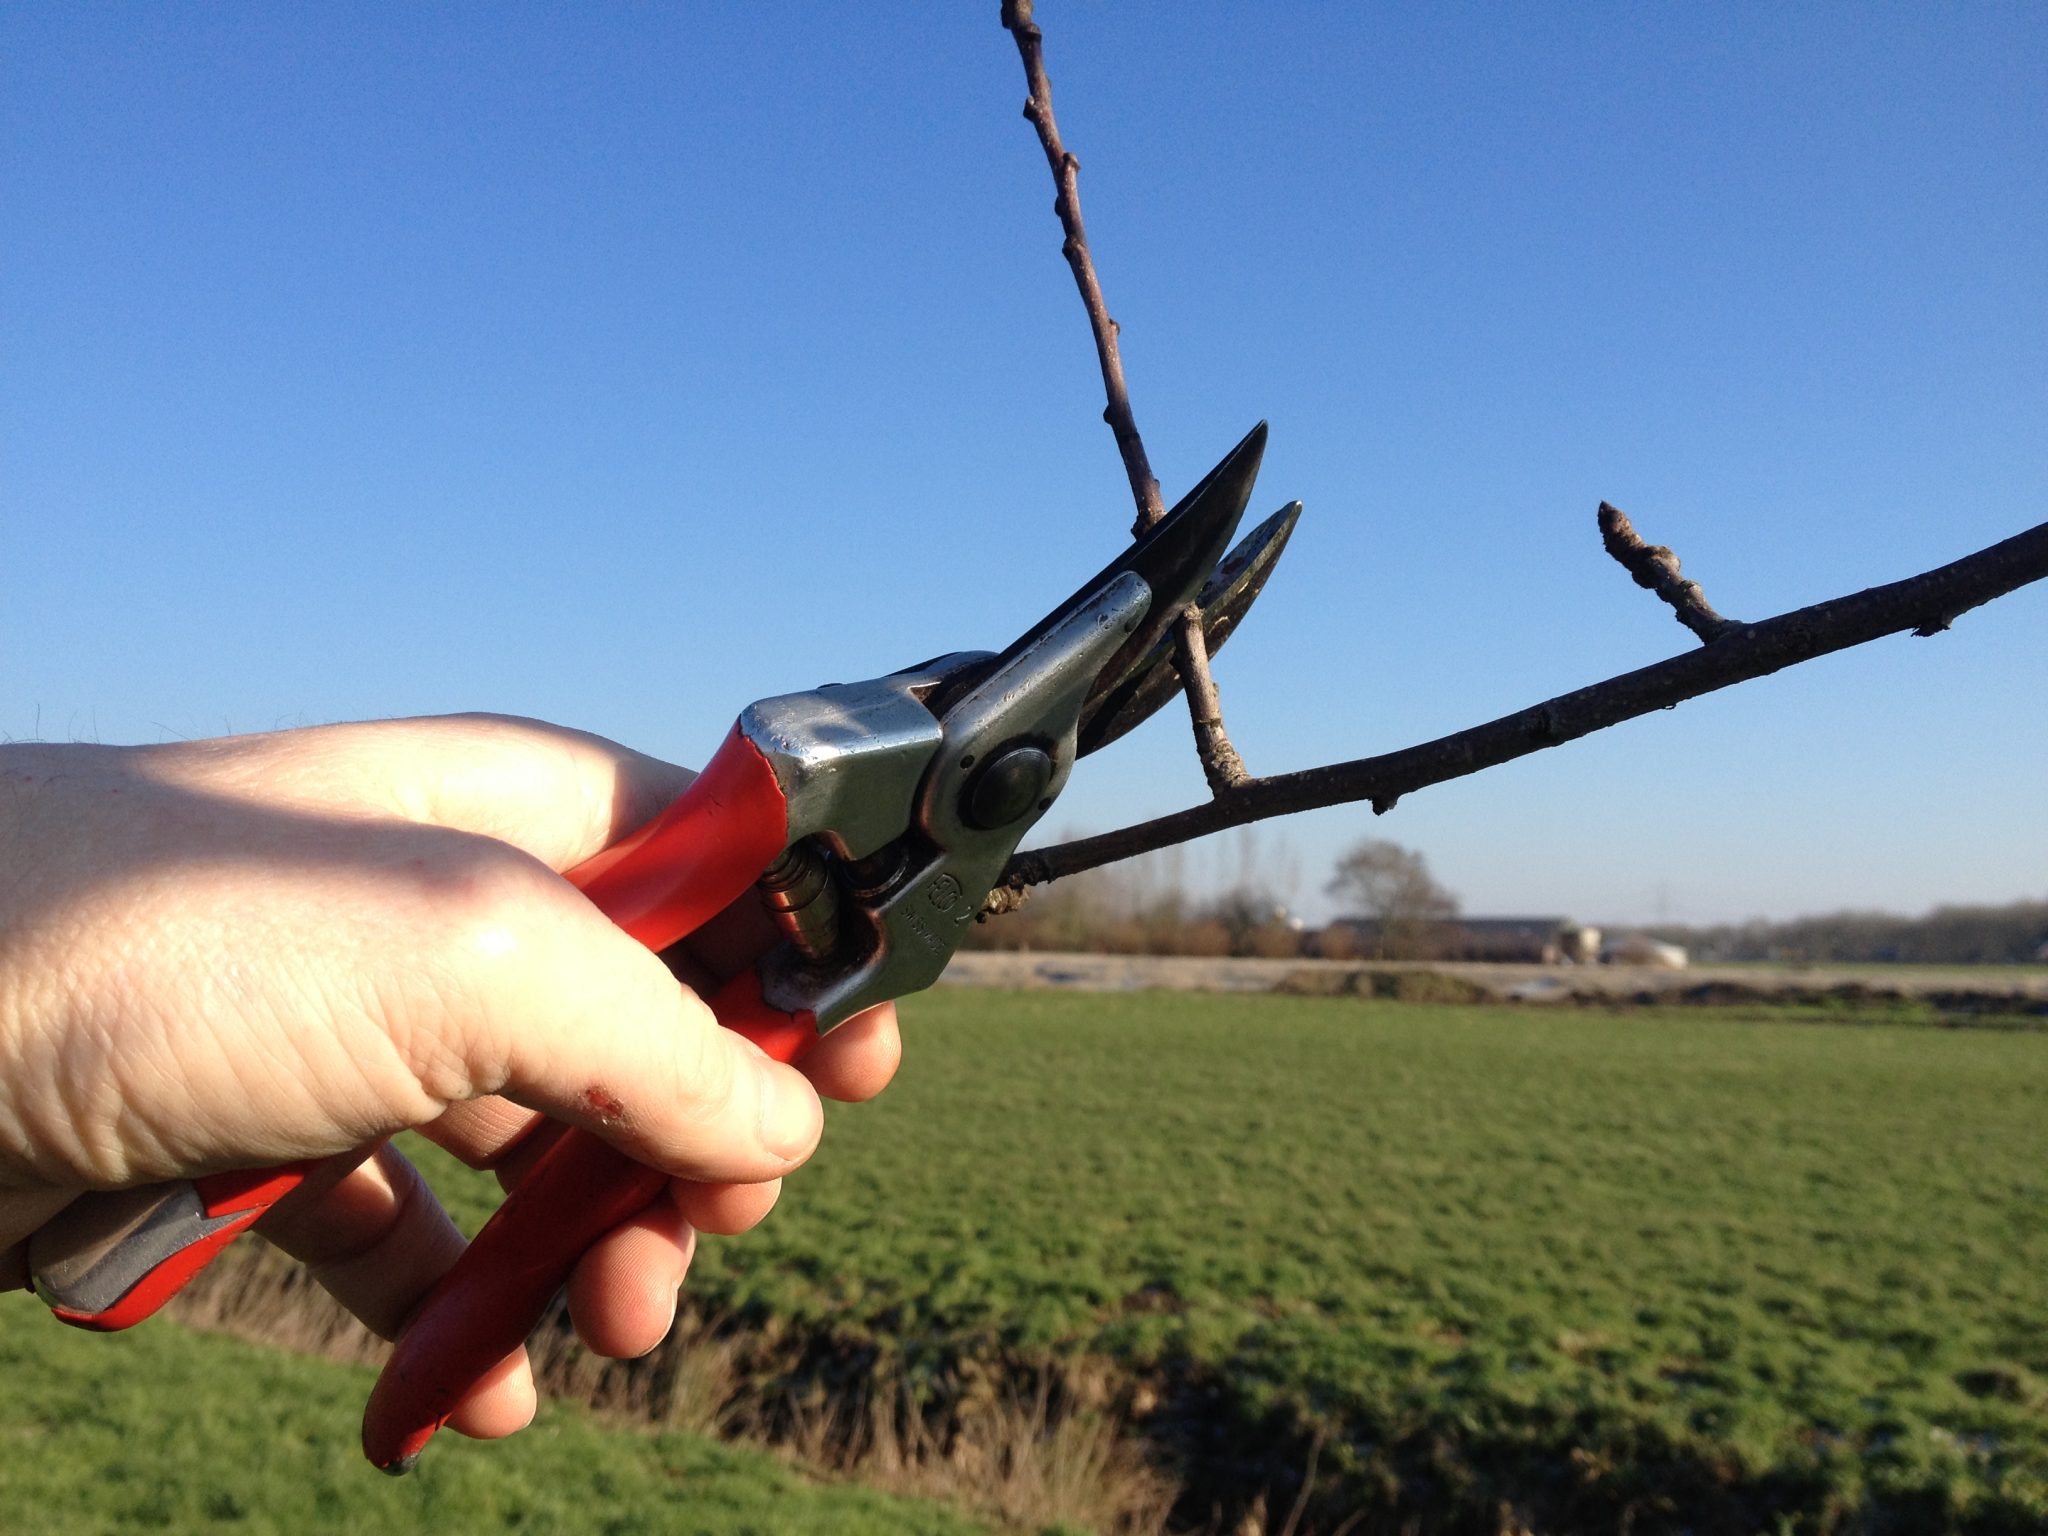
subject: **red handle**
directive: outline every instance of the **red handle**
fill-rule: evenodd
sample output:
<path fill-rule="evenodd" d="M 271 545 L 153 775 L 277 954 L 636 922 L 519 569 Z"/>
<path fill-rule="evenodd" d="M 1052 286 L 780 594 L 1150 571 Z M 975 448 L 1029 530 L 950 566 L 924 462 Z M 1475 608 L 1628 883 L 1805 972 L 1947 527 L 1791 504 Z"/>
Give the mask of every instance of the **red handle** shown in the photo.
<path fill-rule="evenodd" d="M 669 1180 L 594 1136 L 571 1130 L 536 1163 L 416 1312 L 376 1384 L 365 1411 L 362 1442 L 368 1459 L 388 1473 L 408 1471 L 436 1431 L 482 1378 L 523 1343 L 583 1254 L 602 1236 L 659 1196 Z M 723 910 L 746 891 L 787 844 L 787 805 L 772 768 L 737 726 L 702 774 L 656 821 L 571 872 L 569 878 L 624 929 L 652 949 L 662 950 Z M 812 1017 L 779 1013 L 764 1003 L 756 973 L 749 966 L 709 1000 L 721 1023 L 742 1031 L 778 1060 L 793 1061 L 816 1037 Z"/>
<path fill-rule="evenodd" d="M 97 1331 L 119 1331 L 151 1317 L 238 1235 L 304 1180 L 315 1164 L 304 1162 L 269 1169 L 228 1171 L 189 1181 L 89 1194 L 74 1201 L 29 1239 L 29 1262 L 33 1287 L 62 1322 Z"/>
<path fill-rule="evenodd" d="M 788 844 L 787 803 L 770 763 L 736 724 L 704 770 L 663 814 L 570 871 L 566 877 L 623 930 L 650 949 L 660 952 L 705 923 L 747 890 Z"/>

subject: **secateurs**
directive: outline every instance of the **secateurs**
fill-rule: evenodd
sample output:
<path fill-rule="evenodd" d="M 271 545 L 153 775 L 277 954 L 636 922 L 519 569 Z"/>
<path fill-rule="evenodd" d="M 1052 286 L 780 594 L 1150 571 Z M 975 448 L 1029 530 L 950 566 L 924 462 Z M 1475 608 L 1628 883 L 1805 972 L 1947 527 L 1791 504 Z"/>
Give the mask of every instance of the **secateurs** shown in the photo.
<path fill-rule="evenodd" d="M 762 902 L 771 914 L 758 954 L 708 999 L 718 1019 L 786 1062 L 859 1010 L 931 985 L 1022 837 L 1055 802 L 1079 757 L 1119 737 L 1173 696 L 1176 684 L 1166 630 L 1192 600 L 1214 647 L 1226 639 L 1263 587 L 1300 514 L 1296 503 L 1264 522 L 1218 563 L 1247 503 L 1267 436 L 1262 423 L 1152 529 L 1002 653 L 959 652 L 868 682 L 825 686 L 748 705 L 700 777 L 657 818 L 567 876 L 625 931 L 654 951 L 666 951 L 739 902 Z M 470 1389 L 526 1338 L 584 1251 L 663 1192 L 667 1175 L 635 1163 L 597 1136 L 570 1130 L 542 1156 L 416 1313 L 374 1389 L 363 1420 L 364 1451 L 379 1468 L 403 1472 Z M 290 1167 L 84 1198 L 36 1236 L 30 1251 L 37 1291 L 65 1321 L 101 1329 L 123 1328 L 149 1314 L 308 1172 Z"/>

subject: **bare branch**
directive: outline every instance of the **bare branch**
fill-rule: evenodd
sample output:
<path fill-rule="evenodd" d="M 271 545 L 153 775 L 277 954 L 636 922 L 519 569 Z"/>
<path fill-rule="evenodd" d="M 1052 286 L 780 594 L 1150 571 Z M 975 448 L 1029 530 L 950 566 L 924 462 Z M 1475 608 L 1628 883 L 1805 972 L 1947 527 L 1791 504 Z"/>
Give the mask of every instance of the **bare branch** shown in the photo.
<path fill-rule="evenodd" d="M 1661 662 L 1558 697 L 1461 732 L 1391 753 L 1247 782 L 1203 805 L 1107 834 L 1015 856 L 1006 868 L 999 886 L 1023 888 L 1249 822 L 1342 803 L 1368 800 L 1382 814 L 1412 790 L 1468 775 L 1716 690 L 1901 631 L 1928 636 L 1947 628 L 1958 615 L 2048 575 L 2048 522 L 1950 564 L 1909 578 L 1749 624 L 1731 623 L 1711 643 Z"/>
<path fill-rule="evenodd" d="M 1078 161 L 1063 144 L 1053 112 L 1050 82 L 1043 62 L 1043 35 L 1033 18 L 1032 0 L 1003 0 L 1002 23 L 1015 39 L 1030 88 L 1024 114 L 1036 130 L 1056 185 L 1055 210 L 1064 232 L 1063 252 L 1074 275 L 1093 333 L 1107 398 L 1103 416 L 1117 442 L 1136 505 L 1133 538 L 1165 517 L 1163 499 L 1136 424 L 1121 363 L 1117 324 L 1109 314 L 1088 246 L 1078 193 Z M 1198 612 L 1191 608 L 1175 623 L 1175 656 L 1186 693 L 1197 753 L 1212 792 L 1219 794 L 1249 779 L 1241 758 L 1227 736 Z"/>
<path fill-rule="evenodd" d="M 1078 160 L 1064 148 L 1053 113 L 1050 82 L 1043 64 L 1042 32 L 1034 22 L 1032 0 L 1003 0 L 1002 24 L 1013 36 L 1022 59 L 1030 93 L 1023 111 L 1037 132 L 1056 186 L 1055 210 L 1064 232 L 1063 252 L 1077 283 L 1095 340 L 1107 398 L 1104 417 L 1117 442 L 1137 508 L 1134 537 L 1164 517 L 1164 502 L 1136 425 L 1124 377 L 1115 321 L 1110 317 L 1088 247 L 1078 193 Z"/>
<path fill-rule="evenodd" d="M 1610 555 L 1625 567 L 1639 586 L 1652 591 L 1673 608 L 1677 619 L 1706 643 L 1711 643 L 1737 622 L 1718 614 L 1707 602 L 1698 583 L 1681 578 L 1679 557 L 1667 546 L 1645 544 L 1623 511 L 1603 501 L 1598 508 L 1598 519 L 1604 547 Z"/>

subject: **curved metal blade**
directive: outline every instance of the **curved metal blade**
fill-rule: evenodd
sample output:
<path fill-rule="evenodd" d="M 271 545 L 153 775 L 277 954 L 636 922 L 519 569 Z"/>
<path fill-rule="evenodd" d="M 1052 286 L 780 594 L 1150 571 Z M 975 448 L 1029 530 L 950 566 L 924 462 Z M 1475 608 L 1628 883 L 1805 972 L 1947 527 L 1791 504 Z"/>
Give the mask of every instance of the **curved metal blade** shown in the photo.
<path fill-rule="evenodd" d="M 1209 654 L 1219 651 L 1263 590 L 1298 521 L 1303 505 L 1294 501 L 1271 516 L 1243 538 L 1220 563 L 1197 598 Z M 1182 690 L 1171 635 L 1165 635 L 1119 679 L 1109 682 L 1084 710 L 1077 741 L 1078 754 L 1084 756 L 1116 740 L 1141 723 Z"/>
<path fill-rule="evenodd" d="M 1195 596 L 1225 551 L 1247 504 L 1265 446 L 1268 426 L 1262 421 L 1156 524 L 1051 613 L 990 661 L 955 675 L 927 704 L 941 718 L 953 702 L 1021 655 L 1125 573 L 1142 577 L 1153 596 L 1144 621 L 1104 665 L 1082 706 L 1082 720 L 1090 718 L 1104 694 L 1131 673 L 1152 650 L 1177 615 Z"/>

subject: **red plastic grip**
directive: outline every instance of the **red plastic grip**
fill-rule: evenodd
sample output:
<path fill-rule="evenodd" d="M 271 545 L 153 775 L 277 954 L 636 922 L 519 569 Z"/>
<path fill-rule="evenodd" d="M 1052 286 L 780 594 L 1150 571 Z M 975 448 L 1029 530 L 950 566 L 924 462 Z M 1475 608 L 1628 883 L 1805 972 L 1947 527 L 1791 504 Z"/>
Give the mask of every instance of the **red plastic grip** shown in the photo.
<path fill-rule="evenodd" d="M 671 807 L 643 827 L 570 871 L 566 877 L 623 930 L 657 953 L 699 927 L 745 892 L 788 844 L 788 810 L 781 787 L 764 755 L 736 724 L 710 762 Z"/>
<path fill-rule="evenodd" d="M 92 1314 L 52 1303 L 50 1313 L 62 1322 L 91 1331 L 112 1332 L 128 1329 L 154 1315 L 239 1234 L 256 1221 L 268 1207 L 268 1202 L 245 1210 L 240 1219 L 210 1230 L 188 1243 L 150 1270 L 112 1306 Z"/>
<path fill-rule="evenodd" d="M 665 1175 L 634 1162 L 602 1139 L 572 1130 L 561 1136 L 519 1184 L 421 1306 L 384 1367 L 365 1408 L 361 1438 L 367 1459 L 387 1472 L 405 1472 L 478 1381 L 522 1344 L 568 1276 L 576 1261 L 598 1238 L 654 1201 L 668 1181 Z"/>
<path fill-rule="evenodd" d="M 145 1273 L 111 1305 L 95 1313 L 51 1303 L 51 1315 L 72 1326 L 100 1332 L 122 1331 L 152 1317 L 225 1247 L 307 1178 L 316 1163 L 307 1161 L 267 1169 L 226 1171 L 191 1181 L 202 1207 L 203 1223 L 190 1229 L 169 1255 Z M 238 1218 L 215 1225 L 215 1219 L 227 1216 Z"/>
<path fill-rule="evenodd" d="M 573 1130 L 563 1135 L 526 1175 L 416 1312 L 374 1387 L 363 1420 L 363 1448 L 370 1462 L 389 1472 L 407 1471 L 465 1396 L 496 1366 L 520 1347 L 582 1256 L 598 1239 L 661 1195 L 669 1177 L 640 1165 L 596 1136 Z M 787 845 L 787 802 L 766 758 L 737 726 L 703 772 L 671 807 L 644 828 L 570 872 L 568 877 L 625 930 L 651 949 L 661 950 L 694 930 L 744 894 Z M 757 974 L 749 965 L 708 1001 L 721 1023 L 741 1031 L 779 1061 L 794 1061 L 816 1038 L 814 1017 L 780 1013 L 764 1003 Z"/>
<path fill-rule="evenodd" d="M 251 1212 L 261 1214 L 301 1184 L 316 1164 L 312 1160 L 265 1169 L 224 1171 L 192 1181 L 208 1216 L 215 1217 L 234 1212 Z"/>

